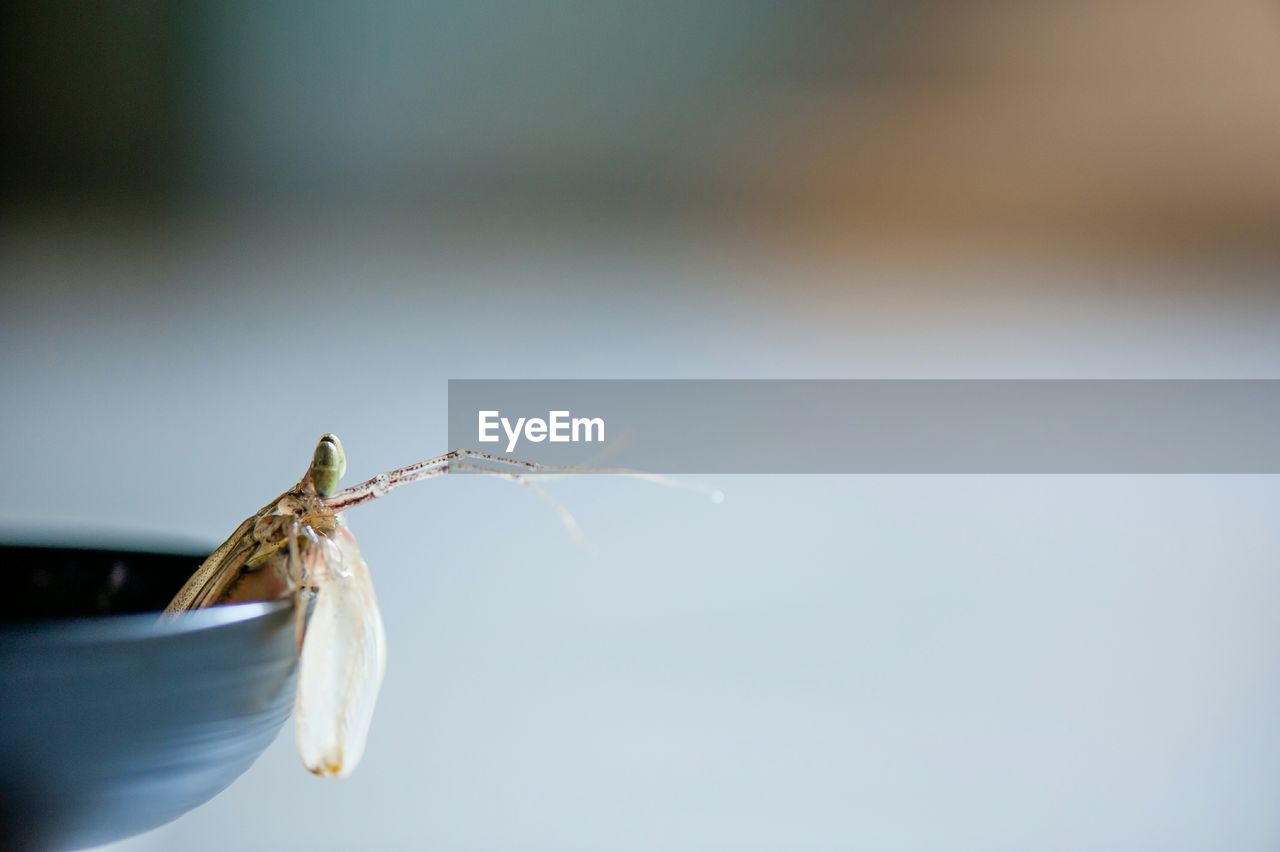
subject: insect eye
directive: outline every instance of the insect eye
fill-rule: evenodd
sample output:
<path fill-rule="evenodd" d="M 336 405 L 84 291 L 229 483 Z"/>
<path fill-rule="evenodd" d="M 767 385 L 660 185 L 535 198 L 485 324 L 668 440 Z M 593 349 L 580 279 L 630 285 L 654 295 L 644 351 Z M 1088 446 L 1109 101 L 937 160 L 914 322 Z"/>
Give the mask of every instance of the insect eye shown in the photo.
<path fill-rule="evenodd" d="M 341 443 L 335 435 L 325 434 L 319 441 L 315 450 L 310 470 L 312 482 L 319 496 L 326 497 L 337 491 L 338 484 L 345 472 L 346 467 L 345 454 Z"/>

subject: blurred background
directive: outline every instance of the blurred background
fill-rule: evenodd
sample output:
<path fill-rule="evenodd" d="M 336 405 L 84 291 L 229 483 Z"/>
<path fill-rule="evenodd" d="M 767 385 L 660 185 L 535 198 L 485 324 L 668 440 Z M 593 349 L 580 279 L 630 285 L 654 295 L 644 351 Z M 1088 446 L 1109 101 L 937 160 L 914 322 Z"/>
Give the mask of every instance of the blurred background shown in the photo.
<path fill-rule="evenodd" d="M 0 9 L 0 432 L 6 448 L 0 519 L 7 536 L 214 543 L 303 472 L 320 432 L 343 437 L 353 479 L 444 451 L 447 378 L 1280 377 L 1280 7 L 1265 1 L 1120 0 L 610 3 L 17 2 Z M 208 805 L 119 849 L 1275 849 L 1280 843 L 1279 486 L 1273 477 L 740 477 L 726 477 L 724 505 L 631 482 L 582 477 L 552 484 L 589 536 L 576 548 L 541 503 L 502 483 L 464 477 L 423 485 L 351 513 L 380 592 L 390 642 L 388 674 L 364 763 L 349 782 L 314 780 L 299 766 L 288 729 L 248 774 Z"/>

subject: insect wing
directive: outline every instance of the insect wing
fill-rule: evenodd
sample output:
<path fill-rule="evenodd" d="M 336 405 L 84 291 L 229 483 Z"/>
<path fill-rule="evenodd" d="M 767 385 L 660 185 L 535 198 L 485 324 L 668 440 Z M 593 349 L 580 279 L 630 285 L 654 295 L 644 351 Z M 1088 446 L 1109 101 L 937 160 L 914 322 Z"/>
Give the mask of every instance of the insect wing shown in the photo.
<path fill-rule="evenodd" d="M 340 777 L 349 776 L 361 758 L 385 668 L 385 633 L 368 568 L 350 531 L 340 521 L 333 533 L 319 538 L 302 556 L 306 586 L 315 590 L 315 600 L 306 627 L 300 658 L 295 715 L 297 749 L 307 769 L 316 775 Z"/>
<path fill-rule="evenodd" d="M 251 535 L 255 518 L 249 518 L 244 521 L 230 537 L 209 556 L 186 582 L 165 609 L 166 616 L 217 604 L 229 587 L 233 586 L 240 575 L 245 562 L 256 546 Z"/>

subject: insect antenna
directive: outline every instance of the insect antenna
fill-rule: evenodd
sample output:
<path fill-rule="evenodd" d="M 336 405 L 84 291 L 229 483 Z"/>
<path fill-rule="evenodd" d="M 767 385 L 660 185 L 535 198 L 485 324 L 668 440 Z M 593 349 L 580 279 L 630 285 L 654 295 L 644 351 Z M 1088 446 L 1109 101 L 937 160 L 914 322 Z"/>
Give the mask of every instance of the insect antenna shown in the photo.
<path fill-rule="evenodd" d="M 497 470 L 463 462 L 454 462 L 451 469 L 458 472 L 471 472 L 482 473 L 516 483 L 529 489 L 547 504 L 556 514 L 574 541 L 579 544 L 585 542 L 585 536 L 575 517 L 563 504 L 534 482 L 525 474 Z"/>
<path fill-rule="evenodd" d="M 468 449 L 459 449 L 423 461 L 386 472 L 336 493 L 324 500 L 326 506 L 335 511 L 340 511 L 380 498 L 401 485 L 446 474 L 451 471 L 484 473 L 509 478 L 516 476 L 521 477 L 513 480 L 533 487 L 526 477 L 533 475 L 543 478 L 556 475 L 579 474 L 596 474 L 629 477 L 664 486 L 693 491 L 707 495 L 715 503 L 723 502 L 723 492 L 704 484 L 684 482 L 667 476 L 622 468 L 546 465 Z M 519 469 L 518 473 L 494 469 L 497 464 Z"/>

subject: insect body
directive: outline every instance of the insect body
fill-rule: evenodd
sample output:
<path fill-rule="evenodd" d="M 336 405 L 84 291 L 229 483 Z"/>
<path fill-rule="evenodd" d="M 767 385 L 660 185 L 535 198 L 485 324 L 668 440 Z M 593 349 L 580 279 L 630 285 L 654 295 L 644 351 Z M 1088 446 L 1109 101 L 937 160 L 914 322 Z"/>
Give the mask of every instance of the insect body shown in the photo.
<path fill-rule="evenodd" d="M 297 748 L 307 769 L 318 776 L 347 776 L 360 761 L 385 667 L 385 635 L 369 570 L 340 512 L 378 498 L 399 485 L 459 470 L 483 472 L 527 485 L 547 497 L 522 474 L 562 470 L 463 449 L 383 474 L 340 492 L 336 488 L 346 466 L 342 445 L 335 436 L 326 434 L 319 440 L 311 464 L 300 481 L 245 521 L 201 565 L 166 608 L 167 615 L 222 604 L 295 597 L 300 653 L 295 714 Z M 522 469 L 522 473 L 476 466 L 477 460 Z M 573 519 L 557 506 L 568 525 Z"/>

